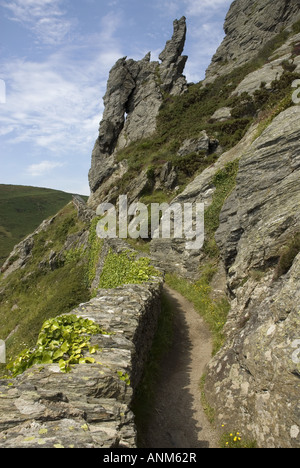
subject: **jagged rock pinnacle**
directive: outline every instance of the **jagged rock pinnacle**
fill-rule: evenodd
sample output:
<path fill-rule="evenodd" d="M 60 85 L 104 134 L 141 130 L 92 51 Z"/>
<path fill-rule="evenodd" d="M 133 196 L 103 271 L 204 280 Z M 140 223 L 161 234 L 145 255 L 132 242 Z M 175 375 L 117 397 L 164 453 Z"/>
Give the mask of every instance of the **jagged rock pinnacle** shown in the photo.
<path fill-rule="evenodd" d="M 186 20 L 184 16 L 180 20 L 175 20 L 173 36 L 167 43 L 160 57 L 161 63 L 149 61 L 152 54 L 148 53 L 141 61 L 135 61 L 126 57 L 119 59 L 111 70 L 109 76 L 106 93 L 104 97 L 104 108 L 103 118 L 100 124 L 99 136 L 95 144 L 92 156 L 92 164 L 89 176 L 90 187 L 92 194 L 96 192 L 104 181 L 108 179 L 119 167 L 115 162 L 115 151 L 124 147 L 133 141 L 152 135 L 156 129 L 156 118 L 163 100 L 163 93 L 169 93 L 173 95 L 179 95 L 187 90 L 186 78 L 182 75 L 188 57 L 181 55 L 184 47 L 186 36 Z"/>
<path fill-rule="evenodd" d="M 164 64 L 169 65 L 176 62 L 183 51 L 186 38 L 186 18 L 182 17 L 179 21 L 175 20 L 173 24 L 174 30 L 173 36 L 171 40 L 167 41 L 165 48 L 159 56 L 159 58 Z"/>

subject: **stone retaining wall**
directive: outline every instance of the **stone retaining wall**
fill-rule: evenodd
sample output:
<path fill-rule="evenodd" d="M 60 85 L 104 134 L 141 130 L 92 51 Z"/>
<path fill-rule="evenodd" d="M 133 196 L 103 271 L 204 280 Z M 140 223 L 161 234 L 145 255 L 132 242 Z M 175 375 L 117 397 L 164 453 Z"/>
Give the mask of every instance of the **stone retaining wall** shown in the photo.
<path fill-rule="evenodd" d="M 94 356 L 96 363 L 75 365 L 71 372 L 67 374 L 61 373 L 57 365 L 36 365 L 13 380 L 0 380 L 0 448 L 91 448 L 136 447 L 136 429 L 133 414 L 130 409 L 135 389 L 139 383 L 156 328 L 161 306 L 162 279 L 154 278 L 152 282 L 141 285 L 126 285 L 113 290 L 99 290 L 97 297 L 70 312 L 78 316 L 92 319 L 113 335 L 94 335 L 90 343 L 99 345 L 99 350 Z M 126 373 L 131 381 L 121 379 Z"/>

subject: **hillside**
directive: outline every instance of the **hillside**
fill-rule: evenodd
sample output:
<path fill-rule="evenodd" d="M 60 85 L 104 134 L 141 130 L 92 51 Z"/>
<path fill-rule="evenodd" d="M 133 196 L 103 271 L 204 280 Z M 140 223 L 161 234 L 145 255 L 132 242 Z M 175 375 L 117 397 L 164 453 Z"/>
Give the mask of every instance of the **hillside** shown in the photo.
<path fill-rule="evenodd" d="M 187 58 L 183 53 L 188 21 L 184 17 L 174 21 L 173 36 L 155 62 L 148 53 L 142 60 L 119 59 L 111 70 L 104 99 L 105 109 L 93 151 L 89 178 L 91 194 L 86 205 L 78 198 L 43 223 L 15 248 L 5 263 L 0 280 L 0 335 L 6 339 L 9 367 L 1 371 L 8 379 L 0 381 L 0 447 L 53 447 L 72 446 L 89 448 L 136 447 L 138 443 L 133 412 L 142 408 L 132 404 L 135 396 L 151 408 L 161 354 L 174 345 L 171 334 L 173 317 L 161 291 L 162 280 L 189 300 L 207 323 L 212 344 L 212 354 L 202 378 L 198 396 L 214 429 L 223 432 L 228 445 L 235 445 L 229 434 L 242 434 L 244 447 L 275 448 L 300 448 L 299 375 L 300 207 L 300 108 L 298 99 L 300 78 L 300 9 L 297 1 L 235 0 L 225 21 L 225 38 L 213 59 L 203 82 L 188 85 L 183 74 Z M 202 248 L 188 250 L 185 237 L 136 239 L 98 239 L 96 209 L 102 202 L 115 204 L 124 193 L 128 196 L 128 203 L 142 201 L 149 209 L 152 202 L 168 202 L 177 207 L 198 202 L 204 205 L 205 242 Z M 209 433 L 199 428 L 202 444 L 210 448 Z M 95 330 L 93 323 L 83 325 L 76 320 L 92 318 L 101 329 Z M 76 333 L 82 327 L 87 335 L 97 335 L 80 341 Z M 192 345 L 187 342 L 182 346 L 184 363 Z M 156 330 L 150 363 L 145 364 Z M 190 408 L 185 414 L 198 427 Z M 187 335 L 177 330 L 175 339 Z M 174 210 L 171 228 L 175 227 L 176 215 Z M 164 223 L 168 213 L 160 217 L 160 225 Z M 179 440 L 186 440 L 179 430 Z M 180 401 L 173 404 L 175 413 Z M 189 366 L 182 374 L 192 372 Z"/>
<path fill-rule="evenodd" d="M 72 199 L 72 195 L 64 192 L 43 188 L 9 185 L 0 184 L 0 268 L 16 244 L 17 244 L 40 225 L 42 221 L 55 214 Z"/>

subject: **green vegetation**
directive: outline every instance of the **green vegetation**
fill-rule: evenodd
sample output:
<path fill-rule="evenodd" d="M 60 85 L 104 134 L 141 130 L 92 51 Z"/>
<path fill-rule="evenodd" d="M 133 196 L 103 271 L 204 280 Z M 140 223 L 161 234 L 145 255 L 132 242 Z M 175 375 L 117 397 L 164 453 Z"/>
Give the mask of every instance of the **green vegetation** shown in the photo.
<path fill-rule="evenodd" d="M 117 287 L 126 284 L 140 284 L 150 280 L 152 276 L 156 276 L 160 274 L 150 263 L 150 259 L 146 257 L 137 258 L 137 254 L 133 252 L 127 251 L 118 254 L 110 250 L 106 258 L 100 279 L 99 287 L 106 289 L 116 288 Z"/>
<path fill-rule="evenodd" d="M 135 419 L 138 429 L 138 447 L 145 447 L 144 434 L 150 417 L 154 410 L 155 399 L 155 395 L 157 391 L 158 380 L 160 376 L 161 361 L 170 348 L 173 342 L 173 332 L 174 308 L 167 297 L 163 292 L 161 303 L 161 313 L 159 316 L 157 329 L 141 381 L 136 391 L 132 409 L 135 415 Z"/>
<path fill-rule="evenodd" d="M 207 373 L 204 373 L 201 378 L 200 381 L 201 399 L 201 403 L 204 411 L 208 420 L 211 424 L 214 424 L 215 420 L 215 411 L 209 403 L 205 393 L 205 385 Z"/>
<path fill-rule="evenodd" d="M 86 252 L 74 245 L 73 253 L 62 254 L 65 243 L 69 235 L 79 233 L 88 228 L 85 224 L 78 220 L 77 213 L 73 205 L 69 204 L 60 211 L 45 231 L 41 231 L 35 238 L 34 246 L 25 268 L 16 270 L 6 279 L 1 278 L 0 306 L 1 310 L 0 321 L 0 333 L 1 339 L 6 339 L 8 362 L 13 361 L 22 350 L 32 348 L 35 344 L 44 321 L 68 313 L 79 304 L 90 299 L 90 292 L 83 274 L 87 263 Z M 55 252 L 55 267 L 51 269 L 49 262 L 51 252 Z M 5 372 L 5 365 L 0 365 L 0 374 Z"/>
<path fill-rule="evenodd" d="M 224 343 L 223 328 L 225 324 L 230 307 L 228 300 L 224 297 L 222 300 L 217 300 L 212 299 L 211 294 L 212 290 L 210 284 L 213 277 L 216 272 L 216 266 L 214 262 L 211 262 L 202 267 L 200 277 L 198 281 L 192 283 L 185 279 L 176 277 L 175 275 L 167 274 L 166 277 L 166 282 L 173 288 L 189 300 L 204 319 L 208 325 L 211 331 L 213 339 L 213 354 L 215 354 L 221 347 Z"/>
<path fill-rule="evenodd" d="M 298 21 L 297 22 L 293 24 L 292 28 L 293 34 L 299 34 L 300 32 L 300 20 Z"/>
<path fill-rule="evenodd" d="M 91 320 L 81 318 L 74 315 L 66 315 L 45 321 L 41 330 L 35 347 L 31 349 L 27 349 L 21 352 L 15 361 L 8 365 L 8 369 L 14 377 L 22 373 L 27 369 L 37 364 L 45 364 L 58 363 L 61 371 L 65 373 L 70 371 L 73 364 L 92 363 L 96 360 L 91 357 L 83 357 L 83 351 L 88 350 L 90 354 L 96 353 L 97 347 L 90 346 L 90 336 L 97 334 L 109 334 Z"/>
<path fill-rule="evenodd" d="M 98 237 L 97 234 L 96 229 L 99 218 L 95 217 L 92 221 L 89 229 L 88 250 L 88 259 L 86 268 L 85 273 L 85 281 L 90 288 L 95 278 L 97 265 L 103 244 L 103 240 Z"/>
<path fill-rule="evenodd" d="M 256 441 L 250 440 L 245 439 L 242 434 L 238 431 L 231 431 L 233 432 L 228 432 L 223 434 L 220 441 L 220 448 L 225 449 L 223 448 L 240 449 L 253 449 L 257 448 L 257 445 Z"/>
<path fill-rule="evenodd" d="M 0 266 L 2 265 L 14 246 L 35 230 L 41 223 L 45 219 L 56 214 L 61 209 L 72 199 L 72 195 L 59 191 L 41 188 L 21 186 L 5 185 L 0 185 Z"/>

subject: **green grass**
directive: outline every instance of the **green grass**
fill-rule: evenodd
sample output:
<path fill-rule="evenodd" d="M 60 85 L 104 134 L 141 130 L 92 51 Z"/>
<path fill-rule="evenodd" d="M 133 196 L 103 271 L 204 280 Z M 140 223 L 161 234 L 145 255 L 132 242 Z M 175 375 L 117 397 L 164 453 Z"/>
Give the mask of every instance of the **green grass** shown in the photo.
<path fill-rule="evenodd" d="M 99 288 L 110 289 L 126 284 L 142 284 L 142 283 L 150 280 L 152 276 L 158 276 L 159 272 L 150 264 L 150 258 L 144 257 L 136 258 L 136 253 L 128 251 L 120 253 L 114 253 L 111 249 L 106 258 L 101 275 Z"/>
<path fill-rule="evenodd" d="M 83 273 L 87 264 L 87 256 L 82 251 L 82 258 L 69 256 L 66 262 L 62 254 L 55 270 L 51 270 L 48 263 L 49 255 L 52 250 L 58 253 L 62 251 L 67 237 L 78 232 L 87 227 L 77 218 L 77 212 L 71 203 L 59 212 L 55 220 L 47 229 L 36 236 L 31 258 L 24 269 L 20 269 L 9 275 L 7 279 L 0 278 L 0 339 L 5 339 L 14 331 L 11 337 L 7 342 L 7 355 L 8 361 L 13 360 L 24 349 L 34 346 L 41 328 L 44 321 L 69 312 L 79 304 L 90 299 L 90 292 Z M 0 374 L 5 372 L 4 366 L 0 366 Z"/>
<path fill-rule="evenodd" d="M 72 195 L 64 192 L 48 189 L 34 187 L 7 185 L 0 185 L 0 267 L 12 250 L 14 246 L 35 230 L 41 223 L 45 219 L 55 214 L 68 203 L 72 199 Z"/>
<path fill-rule="evenodd" d="M 226 322 L 229 310 L 230 310 L 230 305 L 226 297 L 216 301 L 211 298 L 211 288 L 210 283 L 216 271 L 216 267 L 213 261 L 203 266 L 201 270 L 201 274 L 199 280 L 193 283 L 185 279 L 169 274 L 166 275 L 166 281 L 169 286 L 176 290 L 190 301 L 209 326 L 213 339 L 213 355 L 220 349 L 224 342 L 223 328 Z"/>
<path fill-rule="evenodd" d="M 158 326 L 144 371 L 141 381 L 136 391 L 132 407 L 132 410 L 135 415 L 135 419 L 138 430 L 138 447 L 145 447 L 145 443 L 144 439 L 147 426 L 150 417 L 154 410 L 155 398 L 156 391 L 159 391 L 158 382 L 160 375 L 160 365 L 163 358 L 170 348 L 173 342 L 173 334 L 174 308 L 167 297 L 163 292 L 161 302 L 162 309 L 158 321 Z"/>

